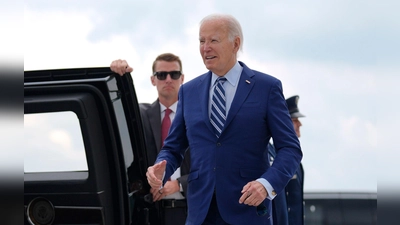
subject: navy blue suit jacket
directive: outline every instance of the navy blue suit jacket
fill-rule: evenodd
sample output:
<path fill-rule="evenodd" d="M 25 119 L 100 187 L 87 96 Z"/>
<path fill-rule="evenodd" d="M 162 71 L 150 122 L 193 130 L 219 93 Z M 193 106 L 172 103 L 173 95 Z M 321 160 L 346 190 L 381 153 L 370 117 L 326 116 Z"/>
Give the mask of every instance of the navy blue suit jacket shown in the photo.
<path fill-rule="evenodd" d="M 210 84 L 212 75 L 210 71 L 182 85 L 179 92 L 179 100 L 176 115 L 162 149 L 157 158 L 156 162 L 167 160 L 165 178 L 169 177 L 180 164 L 186 149 L 190 146 L 191 164 L 188 185 L 187 199 L 188 203 L 188 215 L 186 224 L 201 224 L 206 217 L 213 193 L 215 192 L 219 210 L 222 217 L 228 224 L 250 224 L 265 225 L 269 224 L 270 211 L 264 216 L 257 216 L 256 207 L 239 204 L 242 189 L 244 185 L 259 178 L 265 178 L 272 186 L 277 193 L 281 192 L 292 177 L 299 165 L 302 155 L 299 142 L 293 127 L 282 91 L 281 82 L 274 77 L 249 69 L 244 63 L 239 62 L 243 68 L 238 85 L 225 125 L 219 138 L 214 134 L 213 128 L 210 122 L 208 109 Z M 276 148 L 280 150 L 273 166 L 269 164 L 267 145 L 273 136 Z M 267 199 L 262 203 L 270 209 L 272 203 Z"/>

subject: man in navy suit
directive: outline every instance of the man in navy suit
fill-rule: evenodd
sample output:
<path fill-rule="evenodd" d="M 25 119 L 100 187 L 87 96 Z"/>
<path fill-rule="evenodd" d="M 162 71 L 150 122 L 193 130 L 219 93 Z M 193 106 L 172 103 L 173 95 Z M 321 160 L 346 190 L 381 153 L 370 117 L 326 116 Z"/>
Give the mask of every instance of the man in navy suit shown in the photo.
<path fill-rule="evenodd" d="M 267 225 L 271 224 L 271 200 L 282 191 L 297 169 L 302 158 L 301 148 L 293 127 L 283 95 L 281 81 L 271 76 L 248 68 L 243 62 L 237 61 L 237 53 L 242 46 L 243 38 L 241 27 L 238 21 L 230 15 L 213 14 L 206 17 L 200 23 L 199 39 L 201 56 L 208 72 L 182 85 L 179 91 L 179 100 L 176 115 L 168 135 L 154 165 L 148 168 L 146 175 L 150 185 L 163 193 L 163 186 L 167 179 L 181 163 L 186 149 L 190 146 L 191 162 L 187 194 L 188 210 L 187 225 L 232 224 L 248 224 Z M 270 168 L 267 147 L 271 136 L 278 151 L 274 164 Z M 219 121 L 215 122 L 215 108 L 218 108 Z M 223 126 L 215 128 L 216 123 Z M 215 100 L 218 95 L 219 101 Z"/>
<path fill-rule="evenodd" d="M 304 175 L 304 171 L 301 163 L 296 172 L 285 188 L 284 192 L 281 193 L 276 196 L 272 203 L 273 205 L 273 219 L 274 225 L 300 225 L 304 224 L 304 204 L 303 197 Z M 306 117 L 299 111 L 298 104 L 299 97 L 300 96 L 296 95 L 286 99 L 286 101 L 293 124 L 295 131 L 297 136 L 300 137 L 300 127 L 302 125 L 299 119 L 301 117 Z M 272 165 L 276 155 L 276 151 L 273 144 L 270 143 L 268 146 L 270 157 L 270 161 Z"/>

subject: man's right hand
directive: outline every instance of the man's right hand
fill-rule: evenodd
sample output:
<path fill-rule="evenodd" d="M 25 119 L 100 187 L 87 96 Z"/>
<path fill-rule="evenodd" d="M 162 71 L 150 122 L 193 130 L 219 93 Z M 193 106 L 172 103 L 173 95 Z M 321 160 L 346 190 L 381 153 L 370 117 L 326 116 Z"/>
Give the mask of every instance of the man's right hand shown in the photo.
<path fill-rule="evenodd" d="M 162 199 L 164 197 L 168 195 L 170 195 L 180 191 L 180 187 L 178 181 L 176 180 L 170 180 L 165 183 L 163 188 L 161 190 L 159 189 L 151 188 L 150 192 L 152 193 L 153 197 L 153 201 L 158 201 Z"/>
<path fill-rule="evenodd" d="M 162 180 L 165 172 L 167 161 L 165 160 L 162 161 L 148 168 L 146 174 L 149 185 L 153 188 L 155 188 L 162 192 L 160 189 L 162 188 Z"/>
<path fill-rule="evenodd" d="M 129 66 L 126 60 L 125 60 L 117 59 L 119 60 L 115 60 L 111 63 L 110 68 L 112 71 L 122 76 L 123 75 L 126 73 L 129 73 L 133 71 L 133 68 Z"/>

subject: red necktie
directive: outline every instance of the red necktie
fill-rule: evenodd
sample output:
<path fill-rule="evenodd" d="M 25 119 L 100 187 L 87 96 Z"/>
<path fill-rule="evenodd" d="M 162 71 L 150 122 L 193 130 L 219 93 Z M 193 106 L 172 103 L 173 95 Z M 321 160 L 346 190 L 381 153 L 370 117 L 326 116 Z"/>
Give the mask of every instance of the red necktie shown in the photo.
<path fill-rule="evenodd" d="M 172 111 L 172 110 L 168 108 L 165 110 L 165 114 L 164 117 L 162 121 L 161 128 L 161 136 L 162 146 L 164 145 L 164 141 L 168 134 L 171 123 L 170 116 L 169 116 Z"/>

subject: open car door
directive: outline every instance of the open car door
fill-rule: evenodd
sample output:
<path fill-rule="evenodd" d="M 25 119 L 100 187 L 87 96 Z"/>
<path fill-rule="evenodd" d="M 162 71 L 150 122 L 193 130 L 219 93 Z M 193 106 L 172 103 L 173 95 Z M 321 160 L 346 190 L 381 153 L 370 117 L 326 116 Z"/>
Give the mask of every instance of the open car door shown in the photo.
<path fill-rule="evenodd" d="M 138 103 L 130 74 L 126 74 L 122 77 L 114 73 L 108 68 L 93 68 L 28 71 L 24 71 L 24 135 L 25 139 L 24 182 L 24 202 L 25 224 L 90 224 L 109 225 L 148 224 L 148 211 L 143 200 L 149 189 L 145 175 L 147 164 L 145 144 Z"/>

